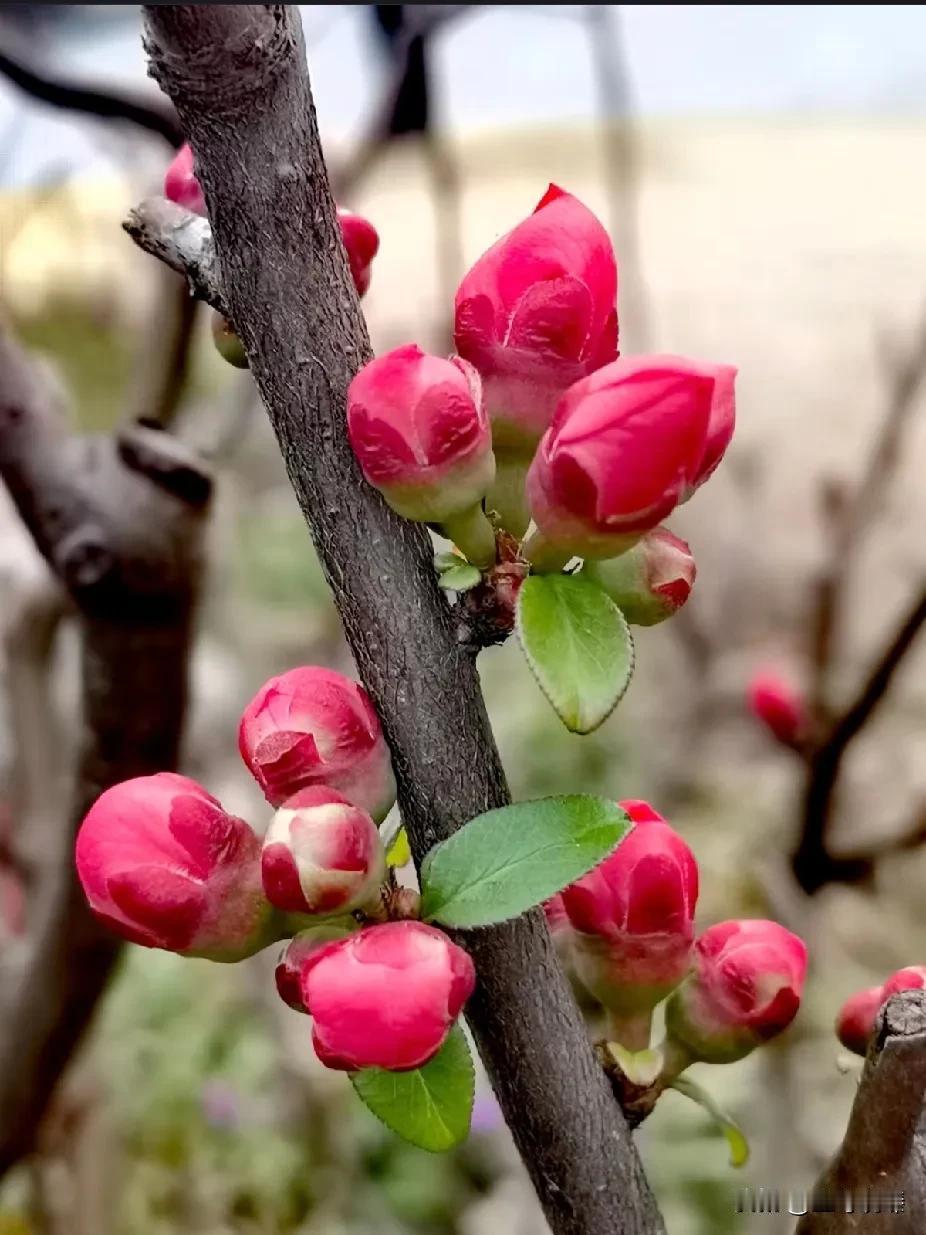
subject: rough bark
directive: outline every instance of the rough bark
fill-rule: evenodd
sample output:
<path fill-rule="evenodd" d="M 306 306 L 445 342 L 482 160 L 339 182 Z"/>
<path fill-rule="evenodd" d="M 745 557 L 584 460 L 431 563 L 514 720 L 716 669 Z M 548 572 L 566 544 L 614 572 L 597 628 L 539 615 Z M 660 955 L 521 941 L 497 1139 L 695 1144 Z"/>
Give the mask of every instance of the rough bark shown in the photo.
<path fill-rule="evenodd" d="M 351 286 L 321 153 L 295 6 L 147 6 L 145 10 L 152 72 L 172 99 L 193 146 L 210 216 L 229 314 L 243 343 L 329 582 L 362 678 L 378 708 L 393 755 L 403 815 L 416 859 L 478 812 L 508 803 L 508 789 L 482 699 L 472 652 L 457 641 L 455 620 L 437 588 L 425 531 L 396 517 L 362 480 L 344 432 L 346 387 L 370 353 L 365 324 Z M 480 982 L 467 1014 L 490 1077 L 555 1235 L 651 1235 L 664 1229 L 622 1116 L 595 1061 L 578 1011 L 555 959 L 540 911 L 511 923 L 460 936 L 475 959 Z"/>
<path fill-rule="evenodd" d="M 926 1099 L 926 991 L 910 991 L 892 998 L 881 1012 L 878 1027 L 868 1055 L 842 1146 L 818 1182 L 815 1197 L 816 1212 L 810 1212 L 798 1223 L 796 1235 L 851 1235 L 856 1231 L 871 1235 L 921 1235 L 926 1227 L 926 1119 L 923 1106 Z M 862 1212 L 863 1204 L 874 1211 L 879 1204 L 884 1212 Z M 832 1204 L 834 1212 L 822 1212 L 822 1207 Z M 893 1202 L 902 1212 L 889 1212 Z"/>
<path fill-rule="evenodd" d="M 191 628 L 199 571 L 201 535 L 212 482 L 193 458 L 164 433 L 131 425 L 117 438 L 78 439 L 64 432 L 51 407 L 39 373 L 12 339 L 0 335 L 0 472 L 33 539 L 70 596 L 80 624 L 82 647 L 82 704 L 78 765 L 68 818 L 56 829 L 54 849 L 45 854 L 30 897 L 27 939 L 21 949 L 4 957 L 0 1001 L 0 1175 L 30 1149 L 55 1085 L 81 1039 L 119 955 L 119 941 L 92 918 L 76 879 L 73 861 L 73 835 L 87 809 L 104 789 L 125 778 L 176 768 L 185 701 Z"/>

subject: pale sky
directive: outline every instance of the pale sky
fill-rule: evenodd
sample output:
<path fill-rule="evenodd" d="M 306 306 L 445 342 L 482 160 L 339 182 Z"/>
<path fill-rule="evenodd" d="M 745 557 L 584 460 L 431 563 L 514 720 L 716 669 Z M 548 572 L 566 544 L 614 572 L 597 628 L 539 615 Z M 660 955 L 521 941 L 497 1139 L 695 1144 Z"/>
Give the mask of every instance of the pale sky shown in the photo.
<path fill-rule="evenodd" d="M 625 5 L 611 7 L 623 33 L 634 103 L 640 114 L 852 113 L 857 115 L 926 114 L 926 5 Z M 457 132 L 585 119 L 595 114 L 594 79 L 590 71 L 588 33 L 579 19 L 585 5 L 480 6 L 441 35 L 435 52 L 440 90 L 437 106 L 443 124 Z M 341 139 L 357 131 L 377 94 L 378 67 L 369 38 L 367 5 L 306 6 L 303 10 L 315 94 L 324 134 Z M 92 122 L 81 124 L 32 103 L 0 80 L 0 185 L 38 184 L 68 170 L 96 169 L 111 157 Z M 137 23 L 132 14 L 108 28 L 102 12 L 96 24 L 60 35 L 47 52 L 56 62 L 99 80 L 155 89 L 146 79 Z"/>

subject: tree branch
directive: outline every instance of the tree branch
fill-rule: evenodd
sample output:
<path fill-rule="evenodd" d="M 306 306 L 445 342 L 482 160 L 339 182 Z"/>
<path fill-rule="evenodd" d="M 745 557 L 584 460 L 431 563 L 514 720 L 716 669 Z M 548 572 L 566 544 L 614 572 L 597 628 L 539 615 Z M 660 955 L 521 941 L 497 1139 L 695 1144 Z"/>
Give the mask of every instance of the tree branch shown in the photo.
<path fill-rule="evenodd" d="M 33 539 L 70 595 L 81 627 L 83 720 L 78 769 L 68 821 L 57 828 L 29 903 L 28 937 L 21 954 L 5 957 L 0 992 L 0 1175 L 30 1149 L 54 1087 L 82 1037 L 119 954 L 118 940 L 91 917 L 72 864 L 74 835 L 86 811 L 104 789 L 129 777 L 175 768 L 186 698 L 186 680 L 204 520 L 211 480 L 174 439 L 149 429 L 130 427 L 118 438 L 79 439 L 66 434 L 55 419 L 52 404 L 34 366 L 13 340 L 0 334 L 0 472 Z"/>
<path fill-rule="evenodd" d="M 895 360 L 888 375 L 886 405 L 862 475 L 850 494 L 826 490 L 824 497 L 831 544 L 825 565 L 816 584 L 812 626 L 814 675 L 810 692 L 812 710 L 823 718 L 828 710 L 828 680 L 837 644 L 846 585 L 858 546 L 877 512 L 880 500 L 892 480 L 900 457 L 903 433 L 916 405 L 916 397 L 926 374 L 926 315 L 925 311 L 906 353 Z"/>
<path fill-rule="evenodd" d="M 862 1230 L 868 1235 L 921 1235 L 926 1223 L 926 1175 L 923 1168 L 926 1151 L 926 1119 L 923 1112 L 926 1099 L 926 992 L 910 990 L 892 998 L 881 1012 L 842 1145 L 817 1184 L 815 1203 L 830 1202 L 837 1212 L 808 1213 L 798 1224 L 796 1235 L 849 1235 Z M 856 1209 L 866 1195 L 883 1203 L 894 1197 L 902 1199 L 902 1213 L 846 1213 L 846 1199 L 855 1202 Z"/>
<path fill-rule="evenodd" d="M 32 98 L 55 108 L 81 113 L 101 119 L 125 121 L 156 135 L 176 149 L 183 143 L 184 137 L 173 108 L 162 99 L 156 97 L 152 99 L 101 89 L 44 72 L 30 63 L 23 53 L 13 53 L 7 48 L 0 48 L 0 74 Z"/>
<path fill-rule="evenodd" d="M 296 6 L 173 6 L 149 5 L 145 8 L 152 72 L 172 98 L 195 150 L 222 271 L 223 289 L 330 584 L 363 681 L 377 706 L 393 755 L 403 816 L 417 861 L 470 817 L 510 800 L 483 702 L 473 656 L 456 641 L 453 617 L 437 587 L 425 530 L 397 518 L 361 476 L 344 432 L 347 383 L 371 354 L 364 321 L 349 276 L 321 154 Z M 554 955 L 539 909 L 514 922 L 460 935 L 474 958 L 480 982 L 467 1014 L 496 1092 L 555 1235 L 653 1235 L 664 1230 L 624 1121 L 588 1043 L 582 1020 Z"/>
<path fill-rule="evenodd" d="M 827 883 L 837 881 L 856 882 L 870 873 L 871 863 L 867 857 L 833 857 L 828 849 L 828 833 L 838 778 L 844 755 L 851 742 L 861 731 L 887 692 L 895 673 L 926 622 L 926 581 L 922 581 L 909 611 L 894 632 L 855 700 L 835 724 L 823 742 L 810 755 L 803 806 L 800 842 L 793 858 L 794 873 L 803 889 L 812 894 Z"/>

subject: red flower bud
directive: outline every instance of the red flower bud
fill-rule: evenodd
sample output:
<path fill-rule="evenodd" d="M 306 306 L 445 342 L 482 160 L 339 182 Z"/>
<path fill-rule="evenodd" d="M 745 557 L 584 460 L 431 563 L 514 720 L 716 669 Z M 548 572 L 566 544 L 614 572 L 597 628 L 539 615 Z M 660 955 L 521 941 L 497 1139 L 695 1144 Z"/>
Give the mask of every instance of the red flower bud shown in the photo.
<path fill-rule="evenodd" d="M 314 927 L 299 933 L 287 942 L 280 955 L 275 971 L 275 983 L 281 999 L 295 1011 L 307 1012 L 302 1000 L 301 983 L 302 971 L 309 957 L 332 942 L 345 938 L 349 931 L 347 926 L 331 924 Z"/>
<path fill-rule="evenodd" d="M 204 197 L 199 182 L 194 173 L 194 158 L 191 146 L 187 142 L 179 150 L 166 171 L 164 182 L 164 195 L 170 200 L 198 215 L 205 216 L 207 212 Z"/>
<path fill-rule="evenodd" d="M 733 432 L 733 383 L 736 371 L 731 366 L 702 364 L 674 356 L 645 356 L 618 360 L 572 386 L 562 398 L 528 472 L 528 492 L 532 513 L 545 542 L 558 550 L 582 557 L 606 558 L 618 556 L 659 523 L 715 469 Z"/>
<path fill-rule="evenodd" d="M 461 282 L 455 299 L 455 340 L 460 355 L 475 364 L 482 376 L 497 445 L 533 447 L 548 425 L 560 396 L 571 384 L 617 357 L 617 271 L 611 241 L 597 217 L 576 198 L 552 184 L 531 215 L 496 243 L 474 265 Z"/>
<path fill-rule="evenodd" d="M 327 1067 L 350 1071 L 373 1066 L 398 1071 L 420 1067 L 438 1052 L 474 987 L 476 974 L 470 957 L 438 929 L 408 920 L 369 927 L 311 954 L 302 966 L 301 988 L 304 1005 L 314 1019 L 313 1041 L 319 1058 Z"/>
<path fill-rule="evenodd" d="M 926 967 L 916 966 L 909 966 L 897 971 L 888 978 L 882 989 L 883 1002 L 885 1002 L 892 996 L 906 990 L 920 989 L 926 986 Z"/>
<path fill-rule="evenodd" d="M 666 1012 L 667 1036 L 693 1059 L 716 1063 L 734 1062 L 788 1027 L 799 1009 L 808 956 L 803 941 L 775 922 L 760 920 L 733 920 L 711 927 L 695 942 L 693 972 L 668 1001 Z"/>
<path fill-rule="evenodd" d="M 555 937 L 563 932 L 568 933 L 571 929 L 569 920 L 563 900 L 562 894 L 556 894 L 543 903 L 543 907 L 546 920 L 551 936 Z"/>
<path fill-rule="evenodd" d="M 193 780 L 170 772 L 125 781 L 104 792 L 84 818 L 76 843 L 76 869 L 91 909 L 100 920 L 126 939 L 142 945 L 217 960 L 240 960 L 272 942 L 275 915 L 264 895 L 260 879 L 260 840 L 244 821 L 225 813 L 218 802 Z"/>
<path fill-rule="evenodd" d="M 644 801 L 621 801 L 635 825 L 605 862 L 562 891 L 563 906 L 574 929 L 573 954 L 577 975 L 602 1004 L 619 1013 L 637 1013 L 652 1009 L 682 980 L 689 966 L 693 938 L 693 918 L 698 892 L 698 871 L 694 857 L 683 839 Z"/>
<path fill-rule="evenodd" d="M 366 219 L 344 208 L 338 207 L 337 215 L 353 281 L 360 297 L 369 289 L 371 275 L 371 265 L 379 247 L 379 236 L 374 226 Z M 187 143 L 182 146 L 168 168 L 164 179 L 164 195 L 170 200 L 201 216 L 207 215 L 205 202 L 201 187 L 194 173 L 194 158 L 191 146 Z"/>
<path fill-rule="evenodd" d="M 584 569 L 588 577 L 597 581 L 619 607 L 630 624 L 645 626 L 654 625 L 670 617 L 686 603 L 695 580 L 696 566 L 688 544 L 663 527 L 658 527 L 641 538 L 635 546 L 619 557 L 606 561 L 588 563 Z"/>
<path fill-rule="evenodd" d="M 874 1030 L 876 1018 L 885 997 L 881 985 L 859 991 L 846 1000 L 839 1012 L 836 1023 L 837 1036 L 845 1048 L 861 1056 L 866 1055 L 869 1042 Z"/>
<path fill-rule="evenodd" d="M 472 366 L 457 357 L 447 360 L 427 355 L 414 344 L 398 348 L 368 363 L 351 382 L 348 395 L 348 434 L 366 480 L 380 490 L 396 512 L 415 521 L 441 523 L 478 505 L 492 481 L 495 472 L 490 430 L 482 400 L 479 378 Z"/>
<path fill-rule="evenodd" d="M 303 788 L 323 784 L 343 793 L 347 800 L 368 813 L 379 823 L 388 813 L 395 800 L 395 785 L 388 751 L 375 710 L 364 688 L 339 673 L 322 667 L 298 667 L 268 681 L 245 709 L 239 727 L 239 753 L 271 804 L 276 807 Z"/>
<path fill-rule="evenodd" d="M 807 711 L 803 695 L 792 683 L 773 670 L 760 670 L 753 675 L 748 687 L 748 706 L 753 715 L 770 730 L 779 741 L 789 745 L 799 740 L 807 728 Z"/>
<path fill-rule="evenodd" d="M 836 1020 L 836 1032 L 841 1043 L 849 1050 L 861 1056 L 866 1054 L 880 1009 L 892 996 L 906 990 L 926 988 L 926 967 L 910 966 L 897 971 L 888 978 L 884 985 L 865 989 L 849 997 L 842 1006 Z"/>
<path fill-rule="evenodd" d="M 378 251 L 380 242 L 376 229 L 367 219 L 339 206 L 337 213 L 341 229 L 341 233 L 355 287 L 360 297 L 364 296 L 370 285 L 372 262 Z"/>
<path fill-rule="evenodd" d="M 353 805 L 340 794 L 324 786 L 313 786 L 299 791 L 278 809 L 264 839 L 261 863 L 264 890 L 271 903 L 286 912 L 329 915 L 345 914 L 363 905 L 375 895 L 385 875 L 385 852 L 375 823 L 367 813 Z"/>

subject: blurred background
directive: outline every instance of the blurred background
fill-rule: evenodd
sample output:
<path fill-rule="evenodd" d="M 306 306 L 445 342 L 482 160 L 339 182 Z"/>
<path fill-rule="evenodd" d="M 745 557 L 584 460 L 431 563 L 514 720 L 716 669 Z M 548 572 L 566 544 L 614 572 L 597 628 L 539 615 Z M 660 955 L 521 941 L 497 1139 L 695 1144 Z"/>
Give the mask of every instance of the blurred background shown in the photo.
<path fill-rule="evenodd" d="M 737 438 L 718 477 L 671 524 L 692 546 L 700 572 L 692 602 L 673 622 L 637 633 L 637 675 L 619 711 L 592 737 L 569 737 L 546 706 L 513 645 L 482 654 L 485 691 L 516 796 L 577 790 L 649 799 L 691 843 L 702 869 L 701 925 L 732 916 L 774 916 L 807 937 L 813 962 L 802 1014 L 780 1041 L 735 1066 L 695 1071 L 750 1136 L 752 1161 L 737 1173 L 704 1113 L 670 1092 L 637 1136 L 672 1235 L 789 1231 L 793 1220 L 734 1213 L 742 1183 L 799 1190 L 815 1177 L 842 1134 L 858 1073 L 843 1066 L 831 1022 L 846 995 L 926 956 L 922 899 L 926 865 L 926 640 L 911 640 L 885 694 L 846 749 L 829 818 L 826 880 L 794 878 L 813 767 L 749 716 L 746 687 L 757 669 L 780 671 L 834 724 L 852 705 L 924 587 L 926 506 L 926 7 L 901 5 L 394 6 L 300 5 L 322 133 L 339 200 L 372 219 L 382 238 L 365 307 L 377 351 L 410 341 L 449 350 L 453 289 L 470 262 L 533 208 L 551 180 L 580 196 L 611 226 L 619 262 L 622 351 L 675 351 L 739 365 Z M 79 427 L 103 432 L 131 414 L 157 418 L 209 455 L 219 475 L 184 765 L 232 810 L 263 826 L 267 810 L 236 755 L 236 719 L 268 675 L 307 661 L 349 668 L 337 619 L 249 376 L 226 367 L 179 280 L 136 250 L 119 226 L 130 205 L 158 190 L 171 154 L 171 117 L 146 75 L 137 6 L 4 4 L 0 21 L 0 309 L 17 335 L 53 365 Z M 492 1235 L 546 1230 L 488 1089 L 480 1093 L 470 1143 L 440 1158 L 396 1141 L 312 1055 L 306 1022 L 275 999 L 271 956 L 230 968 L 128 948 L 86 1045 L 61 1084 L 35 1154 L 0 1180 L 0 1235 Z M 28 920 L 11 852 L 29 808 L 18 763 L 23 612 L 53 590 L 46 569 L 0 488 L 0 948 L 13 955 Z M 41 781 L 66 802 L 77 692 L 75 636 L 66 617 L 56 627 Z M 861 883 L 846 881 L 838 856 L 876 853 Z M 835 601 L 827 648 L 818 640 L 821 590 Z M 126 99 L 150 115 L 126 120 Z"/>

